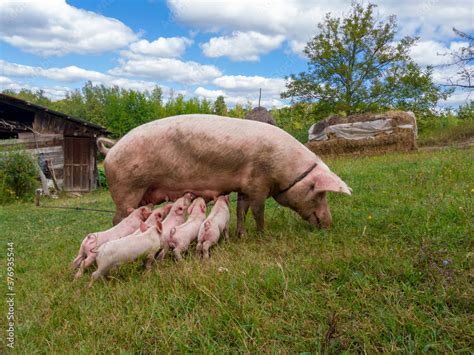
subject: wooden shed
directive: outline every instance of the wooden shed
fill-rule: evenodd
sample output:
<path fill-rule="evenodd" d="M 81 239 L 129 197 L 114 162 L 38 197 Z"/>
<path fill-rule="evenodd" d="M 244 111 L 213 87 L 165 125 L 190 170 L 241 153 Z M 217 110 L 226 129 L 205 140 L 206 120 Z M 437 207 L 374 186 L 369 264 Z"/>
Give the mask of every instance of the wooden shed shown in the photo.
<path fill-rule="evenodd" d="M 17 146 L 31 151 L 38 159 L 39 166 L 49 179 L 53 173 L 59 187 L 67 191 L 87 192 L 96 188 L 97 182 L 97 148 L 96 137 L 109 134 L 105 128 L 78 118 L 74 117 L 4 94 L 0 94 L 0 149 Z"/>

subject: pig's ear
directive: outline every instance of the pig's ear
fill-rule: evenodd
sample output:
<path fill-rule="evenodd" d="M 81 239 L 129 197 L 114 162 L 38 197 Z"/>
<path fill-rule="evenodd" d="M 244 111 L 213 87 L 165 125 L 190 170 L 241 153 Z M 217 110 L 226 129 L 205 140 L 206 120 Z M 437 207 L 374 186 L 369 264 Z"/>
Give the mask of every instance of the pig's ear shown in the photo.
<path fill-rule="evenodd" d="M 127 214 L 129 215 L 135 210 L 131 207 L 127 208 Z"/>
<path fill-rule="evenodd" d="M 229 195 L 225 195 L 225 200 L 228 206 L 230 204 Z"/>
<path fill-rule="evenodd" d="M 314 189 L 319 192 L 337 192 L 346 194 L 351 195 L 351 190 L 344 181 L 337 176 L 337 175 L 330 171 L 328 171 L 318 166 L 315 169 L 314 180 L 313 178 L 314 185 Z"/>
<path fill-rule="evenodd" d="M 160 233 L 161 235 L 162 231 L 162 224 L 160 220 L 157 220 L 156 222 L 156 226 L 158 233 Z"/>
<path fill-rule="evenodd" d="M 200 207 L 202 212 L 205 213 L 206 211 L 206 204 L 205 202 L 201 202 Z"/>
<path fill-rule="evenodd" d="M 140 230 L 142 233 L 146 232 L 149 228 L 149 226 L 143 222 L 140 225 Z"/>

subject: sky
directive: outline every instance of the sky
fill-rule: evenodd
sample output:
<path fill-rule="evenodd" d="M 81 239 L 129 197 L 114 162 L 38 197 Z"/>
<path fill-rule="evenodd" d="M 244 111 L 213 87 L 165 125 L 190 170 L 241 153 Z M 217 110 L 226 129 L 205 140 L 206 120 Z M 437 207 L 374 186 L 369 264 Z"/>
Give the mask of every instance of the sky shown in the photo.
<path fill-rule="evenodd" d="M 214 100 L 221 94 L 230 106 L 257 102 L 259 89 L 262 88 L 262 105 L 268 108 L 285 106 L 288 102 L 280 99 L 280 92 L 285 89 L 285 76 L 305 70 L 308 64 L 303 52 L 306 43 L 317 34 L 317 24 L 323 20 L 326 13 L 341 17 L 350 12 L 351 0 L 228 0 L 224 1 L 184 0 L 76 0 L 72 1 L 56 0 L 22 1 L 0 0 L 0 89 L 42 89 L 51 99 L 61 99 L 69 91 L 80 88 L 88 81 L 98 84 L 141 90 L 151 90 L 157 85 L 163 88 L 166 98 L 172 91 L 177 94 Z M 410 56 L 421 66 L 435 65 L 434 81 L 441 84 L 454 74 L 454 68 L 444 66 L 450 57 L 439 55 L 467 44 L 452 31 L 453 26 L 466 33 L 474 34 L 474 0 L 447 1 L 437 0 L 377 1 L 376 18 L 382 21 L 392 14 L 397 16 L 399 28 L 398 38 L 407 35 L 420 37 Z M 465 91 L 457 90 L 443 105 L 457 106 L 470 99 Z"/>

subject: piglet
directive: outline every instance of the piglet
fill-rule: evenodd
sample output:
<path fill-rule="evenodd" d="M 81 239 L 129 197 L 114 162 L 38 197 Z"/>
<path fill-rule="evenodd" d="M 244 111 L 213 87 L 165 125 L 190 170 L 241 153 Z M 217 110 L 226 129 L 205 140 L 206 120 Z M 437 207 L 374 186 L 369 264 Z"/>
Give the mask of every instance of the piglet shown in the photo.
<path fill-rule="evenodd" d="M 122 238 L 131 234 L 139 227 L 141 223 L 147 219 L 151 215 L 151 210 L 150 206 L 146 206 L 136 209 L 130 208 L 126 211 L 130 214 L 118 224 L 106 231 L 88 234 L 81 244 L 79 252 L 77 256 L 72 263 L 74 269 L 79 268 L 75 276 L 75 279 L 81 277 L 85 269 L 91 265 L 95 261 L 96 257 L 97 248 L 110 241 Z"/>
<path fill-rule="evenodd" d="M 117 240 L 111 241 L 99 247 L 97 255 L 97 270 L 92 274 L 92 278 L 89 285 L 90 288 L 98 278 L 106 276 L 111 269 L 116 266 L 127 262 L 131 262 L 143 255 L 154 256 L 159 249 L 160 249 L 161 243 L 160 235 L 162 231 L 162 225 L 160 221 L 156 221 L 156 225 L 151 227 L 142 222 L 140 226 L 141 235 L 130 235 Z"/>
<path fill-rule="evenodd" d="M 215 204 L 209 215 L 201 225 L 199 230 L 197 247 L 196 248 L 197 252 L 203 257 L 207 259 L 209 258 L 209 248 L 213 245 L 217 243 L 220 237 L 221 233 L 223 233 L 226 240 L 228 239 L 229 222 L 230 218 L 229 205 L 229 197 L 228 196 L 219 196 L 215 202 Z"/>
<path fill-rule="evenodd" d="M 152 211 L 150 216 L 146 219 L 145 224 L 151 227 L 152 226 L 156 225 L 157 220 L 158 221 L 163 222 L 163 221 L 169 213 L 171 209 L 173 204 L 172 203 L 168 203 L 153 210 Z M 140 228 L 136 228 L 138 229 L 132 234 L 135 235 L 141 234 L 141 232 Z"/>
<path fill-rule="evenodd" d="M 161 235 L 162 249 L 157 257 L 161 260 L 163 260 L 167 253 L 169 249 L 169 243 L 170 231 L 175 227 L 184 223 L 185 221 L 185 215 L 187 208 L 191 205 L 192 194 L 185 194 L 184 196 L 178 199 L 174 202 L 172 207 L 169 213 L 163 222 L 163 230 Z M 155 258 L 148 258 L 146 265 L 147 269 L 150 268 Z"/>
<path fill-rule="evenodd" d="M 199 197 L 194 200 L 188 209 L 188 213 L 189 217 L 185 223 L 171 229 L 169 241 L 169 246 L 173 248 L 174 255 L 178 261 L 182 259 L 181 253 L 187 250 L 191 242 L 197 238 L 200 226 L 206 217 L 206 204 L 203 198 Z"/>

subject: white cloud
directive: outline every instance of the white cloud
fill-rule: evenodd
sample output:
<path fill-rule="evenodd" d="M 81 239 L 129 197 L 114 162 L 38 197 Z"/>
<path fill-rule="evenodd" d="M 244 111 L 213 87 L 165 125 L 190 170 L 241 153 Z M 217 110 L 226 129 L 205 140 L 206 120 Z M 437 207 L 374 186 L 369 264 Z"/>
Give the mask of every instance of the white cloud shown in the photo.
<path fill-rule="evenodd" d="M 179 57 L 185 52 L 186 48 L 190 46 L 193 42 L 193 40 L 183 37 L 170 37 L 168 38 L 160 37 L 154 41 L 150 42 L 144 39 L 133 43 L 130 45 L 129 50 L 120 52 L 122 56 L 131 58 L 144 57 L 166 57 L 170 58 Z"/>
<path fill-rule="evenodd" d="M 447 100 L 443 101 L 440 101 L 439 104 L 441 106 L 447 106 L 456 107 L 460 105 L 463 105 L 469 102 L 469 100 L 473 100 L 474 98 L 472 94 L 468 92 L 460 90 L 456 90 Z"/>
<path fill-rule="evenodd" d="M 215 100 L 217 97 L 222 96 L 226 97 L 227 96 L 225 92 L 221 90 L 213 90 L 207 89 L 203 87 L 197 87 L 199 88 L 195 89 L 194 93 L 196 96 L 210 100 Z"/>
<path fill-rule="evenodd" d="M 110 70 L 109 73 L 115 75 L 130 75 L 143 77 L 155 80 L 164 80 L 188 84 L 204 83 L 211 79 L 221 75 L 220 69 L 212 65 L 205 65 L 190 61 L 185 62 L 174 58 L 152 58 L 138 57 L 125 60 L 121 58 L 119 67 Z"/>
<path fill-rule="evenodd" d="M 279 96 L 280 92 L 285 89 L 285 80 L 278 78 L 268 78 L 260 76 L 248 76 L 238 75 L 234 76 L 230 75 L 231 76 L 222 76 L 213 80 L 213 84 L 230 92 L 248 95 L 258 95 L 260 87 L 262 90 L 262 96 L 268 95 L 269 96 Z"/>
<path fill-rule="evenodd" d="M 45 96 L 53 100 L 58 100 L 63 99 L 66 95 L 71 89 L 67 87 L 56 86 L 48 87 L 40 87 L 33 85 L 27 83 L 14 81 L 6 77 L 0 76 L 0 91 L 8 89 L 16 91 L 21 91 L 19 90 L 26 89 L 36 91 L 42 90 L 44 92 Z"/>
<path fill-rule="evenodd" d="M 77 8 L 67 4 L 64 0 L 50 0 L 46 3 L 42 1 L 0 1 L 0 39 L 13 46 L 28 52 L 45 56 L 58 56 L 70 53 L 88 54 L 101 53 L 117 49 L 123 47 L 137 39 L 137 35 L 128 27 L 116 19 L 105 17 L 99 14 Z"/>
<path fill-rule="evenodd" d="M 202 30 L 214 32 L 223 31 L 255 31 L 265 35 L 283 35 L 288 41 L 291 50 L 301 55 L 304 45 L 317 34 L 317 24 L 323 21 L 326 13 L 331 12 L 333 16 L 347 15 L 350 10 L 350 2 L 345 0 L 321 0 L 317 1 L 297 0 L 269 0 L 256 2 L 252 0 L 226 0 L 225 5 L 219 6 L 212 0 L 195 1 L 187 0 L 168 0 L 168 4 L 177 21 Z M 388 0 L 377 1 L 378 7 L 375 14 L 376 19 L 384 20 L 388 15 L 397 15 L 401 35 L 419 35 L 422 41 L 443 39 L 457 37 L 452 30 L 453 26 L 468 33 L 474 29 L 472 0 L 459 0 L 455 2 L 431 0 L 416 2 L 409 0 L 400 0 L 396 2 Z"/>
<path fill-rule="evenodd" d="M 249 103 L 253 106 L 257 106 L 258 103 L 259 89 L 262 88 L 262 96 L 261 105 L 269 108 L 274 107 L 281 107 L 285 105 L 280 98 L 280 93 L 286 85 L 284 79 L 267 78 L 259 76 L 245 76 L 239 75 L 237 76 L 222 76 L 213 80 L 212 84 L 220 89 L 210 89 L 200 86 L 193 92 L 196 96 L 214 101 L 219 96 L 224 96 L 226 103 L 232 106 L 236 104 L 246 105 Z"/>
<path fill-rule="evenodd" d="M 0 60 L 0 73 L 4 75 L 26 77 L 43 77 L 54 80 L 65 82 L 75 82 L 85 80 L 104 80 L 107 76 L 99 72 L 87 70 L 75 66 L 71 66 L 60 68 L 46 68 L 35 66 L 31 66 L 12 63 Z"/>
<path fill-rule="evenodd" d="M 230 36 L 215 37 L 210 39 L 209 42 L 201 44 L 202 52 L 208 57 L 217 57 L 226 56 L 235 61 L 258 61 L 260 55 L 267 53 L 279 47 L 284 40 L 284 36 L 280 35 L 271 36 L 252 31 L 244 32 L 236 31 Z"/>
<path fill-rule="evenodd" d="M 133 89 L 142 91 L 147 90 L 152 90 L 157 84 L 157 83 L 150 81 L 128 79 L 101 73 L 96 71 L 86 70 L 75 66 L 71 66 L 60 68 L 45 68 L 34 66 L 23 65 L 0 60 L 0 75 L 8 79 L 7 76 L 16 77 L 24 77 L 26 78 L 39 77 L 60 82 L 71 83 L 90 81 L 94 84 L 102 84 L 108 86 L 118 86 L 127 89 Z"/>
<path fill-rule="evenodd" d="M 451 63 L 452 59 L 449 53 L 458 50 L 462 47 L 467 47 L 469 43 L 465 42 L 451 42 L 449 46 L 437 41 L 430 40 L 426 41 L 421 41 L 415 44 L 415 46 L 411 48 L 410 55 L 414 61 L 421 65 L 442 65 Z"/>
<path fill-rule="evenodd" d="M 249 95 L 239 95 L 231 92 L 227 93 L 223 90 L 219 90 L 207 89 L 203 87 L 199 87 L 194 91 L 194 95 L 211 101 L 215 101 L 219 96 L 223 96 L 225 101 L 227 105 L 232 106 L 237 104 L 244 105 L 250 104 L 252 106 L 257 106 L 258 102 L 258 95 L 253 94 Z M 277 98 L 267 98 L 269 97 L 261 99 L 261 106 L 270 108 L 275 107 L 280 107 L 285 106 L 283 102 Z"/>

